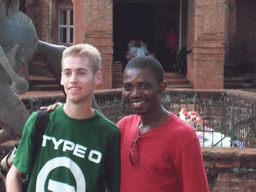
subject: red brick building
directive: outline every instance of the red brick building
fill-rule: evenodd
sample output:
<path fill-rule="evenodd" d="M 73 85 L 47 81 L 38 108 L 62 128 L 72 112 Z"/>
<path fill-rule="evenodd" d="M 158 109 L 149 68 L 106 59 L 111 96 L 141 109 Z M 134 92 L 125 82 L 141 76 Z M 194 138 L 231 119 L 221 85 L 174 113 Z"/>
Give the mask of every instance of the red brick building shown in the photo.
<path fill-rule="evenodd" d="M 224 88 L 224 67 L 227 73 L 232 69 L 236 69 L 239 65 L 235 63 L 240 59 L 240 67 L 244 68 L 243 61 L 249 58 L 250 61 L 254 61 L 255 55 L 255 51 L 256 19 L 255 15 L 256 2 L 252 0 L 165 0 L 48 0 L 26 0 L 25 12 L 34 22 L 41 40 L 57 44 L 63 44 L 70 45 L 84 42 L 92 44 L 98 48 L 102 55 L 103 61 L 102 71 L 103 73 L 103 82 L 100 88 L 105 89 L 112 88 L 112 66 L 114 62 L 121 62 L 123 66 L 127 63 L 125 56 L 127 49 L 127 44 L 134 39 L 139 39 L 148 45 L 148 49 L 158 58 L 163 60 L 162 64 L 166 72 L 172 72 L 175 56 L 181 48 L 185 46 L 192 52 L 187 55 L 187 78 L 192 83 L 194 88 L 205 89 L 220 89 Z"/>

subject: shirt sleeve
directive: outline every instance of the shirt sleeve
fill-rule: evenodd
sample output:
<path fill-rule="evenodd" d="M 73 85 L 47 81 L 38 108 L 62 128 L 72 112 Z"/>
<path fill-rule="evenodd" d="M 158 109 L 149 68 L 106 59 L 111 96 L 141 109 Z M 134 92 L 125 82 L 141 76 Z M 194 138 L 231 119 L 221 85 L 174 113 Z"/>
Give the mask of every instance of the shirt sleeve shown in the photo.
<path fill-rule="evenodd" d="M 124 127 L 124 126 L 127 122 L 128 121 L 129 122 L 128 118 L 130 117 L 128 116 L 123 117 L 121 120 L 118 121 L 116 125 L 117 125 L 117 126 L 120 130 L 122 133 L 122 127 Z"/>
<path fill-rule="evenodd" d="M 108 138 L 108 145 L 106 159 L 106 182 L 107 188 L 109 192 L 119 192 L 120 190 L 120 146 L 120 131 L 118 130 L 116 131 L 111 133 Z"/>
<path fill-rule="evenodd" d="M 191 140 L 184 148 L 179 159 L 178 165 L 177 168 L 179 180 L 181 184 L 183 192 L 208 192 L 209 190 L 208 183 L 206 175 L 205 168 L 201 151 L 201 149 L 198 138 L 194 138 L 196 139 Z"/>
<path fill-rule="evenodd" d="M 13 163 L 16 168 L 21 172 L 26 174 L 30 174 L 32 170 L 33 166 L 34 155 L 33 154 L 33 146 L 35 132 L 35 123 L 37 115 L 37 114 L 35 111 L 29 118 L 26 123 L 23 130 L 22 137 L 19 144 L 15 158 Z"/>

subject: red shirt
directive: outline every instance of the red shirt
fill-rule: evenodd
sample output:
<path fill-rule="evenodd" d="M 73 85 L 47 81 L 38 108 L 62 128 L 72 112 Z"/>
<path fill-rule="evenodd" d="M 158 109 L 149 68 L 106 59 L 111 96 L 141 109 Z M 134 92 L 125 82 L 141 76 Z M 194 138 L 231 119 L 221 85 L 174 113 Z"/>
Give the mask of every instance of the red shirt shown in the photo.
<path fill-rule="evenodd" d="M 190 191 L 201 192 L 209 192 L 207 179 L 200 146 L 198 138 L 193 128 L 173 114 L 171 114 L 169 119 L 163 124 L 141 135 L 139 135 L 138 129 L 140 121 L 140 117 L 136 115 L 127 116 L 120 120 L 117 124 L 121 131 L 121 192 L 177 192 L 181 191 L 186 192 Z M 130 149 L 132 144 L 137 137 L 138 137 L 137 143 L 139 148 L 139 167 L 133 166 L 130 161 Z M 137 160 L 137 151 L 133 153 L 133 159 Z M 136 149 L 136 144 L 132 147 Z"/>

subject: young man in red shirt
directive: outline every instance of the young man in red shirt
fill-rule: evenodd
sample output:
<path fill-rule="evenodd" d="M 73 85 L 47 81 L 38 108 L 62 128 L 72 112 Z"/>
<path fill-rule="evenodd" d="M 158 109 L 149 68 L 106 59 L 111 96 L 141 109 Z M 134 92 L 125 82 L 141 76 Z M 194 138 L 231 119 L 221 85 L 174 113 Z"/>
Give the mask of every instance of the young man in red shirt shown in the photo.
<path fill-rule="evenodd" d="M 167 85 L 163 77 L 163 69 L 160 63 L 152 57 L 143 56 L 141 57 L 136 57 L 129 62 L 125 68 L 124 73 L 124 82 L 123 98 L 131 108 L 134 115 L 127 116 L 120 120 L 117 124 L 121 132 L 121 143 L 120 147 L 121 157 L 121 187 L 120 191 L 125 192 L 144 191 L 151 192 L 177 192 L 181 191 L 186 192 L 205 192 L 209 191 L 201 150 L 198 138 L 193 128 L 172 113 L 166 110 L 161 103 L 161 97 Z"/>

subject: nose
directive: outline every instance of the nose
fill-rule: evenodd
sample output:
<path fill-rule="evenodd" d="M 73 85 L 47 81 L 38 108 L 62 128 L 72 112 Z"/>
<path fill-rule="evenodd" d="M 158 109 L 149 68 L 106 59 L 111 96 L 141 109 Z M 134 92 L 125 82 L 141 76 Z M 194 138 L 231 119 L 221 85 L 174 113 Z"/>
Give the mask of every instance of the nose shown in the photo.
<path fill-rule="evenodd" d="M 70 80 L 71 83 L 76 82 L 77 82 L 77 77 L 76 73 L 72 73 Z"/>
<path fill-rule="evenodd" d="M 139 91 L 137 87 L 134 87 L 134 88 L 131 92 L 130 96 L 133 97 L 137 97 L 139 95 Z"/>

